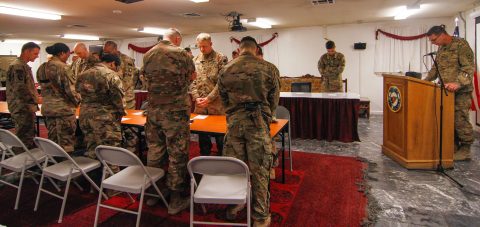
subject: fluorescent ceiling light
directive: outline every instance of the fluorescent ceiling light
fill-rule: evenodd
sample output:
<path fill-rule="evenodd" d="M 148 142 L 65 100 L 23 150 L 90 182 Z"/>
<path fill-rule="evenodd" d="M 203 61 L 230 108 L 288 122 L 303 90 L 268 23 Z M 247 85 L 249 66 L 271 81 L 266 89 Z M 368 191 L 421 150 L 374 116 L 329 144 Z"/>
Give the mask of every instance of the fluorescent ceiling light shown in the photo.
<path fill-rule="evenodd" d="M 247 22 L 250 25 L 266 29 L 271 28 L 272 28 L 272 24 L 268 21 L 264 19 L 260 18 L 255 18 L 257 19 L 248 19 Z"/>
<path fill-rule="evenodd" d="M 189 0 L 196 3 L 210 2 L 209 1 L 209 0 Z"/>
<path fill-rule="evenodd" d="M 148 27 L 143 27 L 145 28 L 140 28 L 136 31 L 146 33 L 159 35 L 163 35 L 167 30 L 167 29 L 160 28 Z"/>
<path fill-rule="evenodd" d="M 15 43 L 24 44 L 29 42 L 33 42 L 37 44 L 41 44 L 43 42 L 35 40 L 18 39 L 7 39 L 2 42 L 7 43 Z"/>
<path fill-rule="evenodd" d="M 408 6 L 402 6 L 400 7 L 395 15 L 394 19 L 397 20 L 402 20 L 407 18 L 410 16 L 419 12 L 422 7 L 423 9 L 423 5 L 419 5 L 418 7 L 412 6 L 406 7 Z"/>
<path fill-rule="evenodd" d="M 83 40 L 90 40 L 95 41 L 101 39 L 97 36 L 84 35 L 70 34 L 65 34 L 60 36 L 60 37 L 66 39 Z"/>
<path fill-rule="evenodd" d="M 44 12 L 28 9 L 23 9 L 6 6 L 0 6 L 0 12 L 1 14 L 5 14 L 19 16 L 29 17 L 42 19 L 53 20 L 61 20 L 61 15 L 57 14 Z"/>

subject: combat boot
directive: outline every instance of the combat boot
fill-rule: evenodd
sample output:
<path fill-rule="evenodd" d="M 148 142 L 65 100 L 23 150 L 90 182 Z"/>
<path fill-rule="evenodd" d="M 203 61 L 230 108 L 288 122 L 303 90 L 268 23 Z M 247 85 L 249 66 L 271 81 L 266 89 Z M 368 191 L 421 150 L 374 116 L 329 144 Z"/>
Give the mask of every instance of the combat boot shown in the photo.
<path fill-rule="evenodd" d="M 146 205 L 152 207 L 150 206 L 155 206 L 160 200 L 160 198 L 158 197 L 154 197 L 147 199 L 146 204 Z M 164 187 L 159 189 L 165 199 L 167 199 L 170 194 L 170 190 L 168 188 Z M 155 194 L 157 194 L 154 188 L 152 186 L 154 192 L 150 192 L 150 193 Z"/>
<path fill-rule="evenodd" d="M 458 149 L 454 154 L 454 160 L 457 161 L 469 161 L 471 160 L 470 153 L 470 149 L 471 145 L 469 144 L 461 144 Z"/>
<path fill-rule="evenodd" d="M 237 205 L 232 205 L 228 206 L 226 214 L 226 219 L 229 221 L 234 221 L 236 219 L 238 212 L 242 211 L 244 209 L 245 205 L 246 204 L 239 204 Z"/>
<path fill-rule="evenodd" d="M 253 227 L 269 227 L 271 223 L 271 217 L 269 214 L 268 218 L 267 218 L 263 220 L 256 220 L 254 219 Z"/>
<path fill-rule="evenodd" d="M 177 214 L 183 210 L 189 207 L 190 203 L 190 198 L 188 197 L 182 198 L 180 192 L 172 192 L 172 193 L 169 204 L 168 210 L 168 214 L 172 215 L 176 215 Z"/>

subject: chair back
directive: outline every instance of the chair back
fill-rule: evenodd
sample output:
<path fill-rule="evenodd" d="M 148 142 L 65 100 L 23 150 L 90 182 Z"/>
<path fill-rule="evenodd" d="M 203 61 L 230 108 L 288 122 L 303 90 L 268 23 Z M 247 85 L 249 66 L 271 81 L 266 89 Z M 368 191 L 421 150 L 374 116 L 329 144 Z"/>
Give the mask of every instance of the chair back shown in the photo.
<path fill-rule="evenodd" d="M 310 93 L 311 91 L 311 82 L 292 82 L 291 85 L 291 92 L 306 92 Z"/>
<path fill-rule="evenodd" d="M 139 165 L 143 166 L 143 165 L 140 159 L 134 154 L 130 151 L 122 148 L 110 146 L 102 145 L 101 145 L 97 147 L 95 151 L 98 159 L 102 162 L 106 162 L 108 164 L 120 166 L 132 166 Z"/>
<path fill-rule="evenodd" d="M 277 106 L 276 112 L 275 114 L 276 118 L 281 119 L 286 119 L 290 121 L 290 113 L 288 109 L 286 107 L 282 106 L 278 105 L 280 106 Z"/>
<path fill-rule="evenodd" d="M 200 156 L 194 158 L 189 161 L 187 167 L 190 175 L 193 180 L 193 173 L 212 175 L 244 175 L 249 176 L 249 170 L 247 165 L 242 161 L 238 159 L 232 157 L 218 156 Z"/>
<path fill-rule="evenodd" d="M 25 149 L 26 150 L 28 150 L 23 143 L 16 135 L 9 131 L 4 129 L 0 129 L 0 140 L 4 145 L 14 147 L 21 147 Z"/>
<path fill-rule="evenodd" d="M 34 140 L 35 144 L 46 154 L 49 156 L 54 157 L 63 157 L 71 159 L 69 154 L 65 152 L 63 148 L 54 142 L 48 139 L 43 138 L 39 137 L 35 137 Z"/>

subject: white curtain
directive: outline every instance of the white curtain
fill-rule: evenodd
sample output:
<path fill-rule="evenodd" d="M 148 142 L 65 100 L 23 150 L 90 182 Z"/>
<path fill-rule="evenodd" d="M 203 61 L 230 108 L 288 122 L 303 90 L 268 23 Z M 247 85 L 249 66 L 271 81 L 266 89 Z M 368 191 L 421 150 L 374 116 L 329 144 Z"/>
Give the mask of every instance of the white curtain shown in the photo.
<path fill-rule="evenodd" d="M 407 41 L 399 40 L 391 38 L 379 33 L 378 38 L 375 43 L 375 50 L 374 69 L 376 73 L 395 72 L 401 72 L 412 71 L 424 73 L 430 69 L 432 62 L 429 56 L 423 56 L 426 54 L 436 50 L 438 48 L 431 44 L 427 37 L 415 40 Z M 409 27 L 379 28 L 383 31 L 401 36 L 413 36 L 426 33 L 430 26 L 415 26 L 417 27 L 407 26 Z"/>

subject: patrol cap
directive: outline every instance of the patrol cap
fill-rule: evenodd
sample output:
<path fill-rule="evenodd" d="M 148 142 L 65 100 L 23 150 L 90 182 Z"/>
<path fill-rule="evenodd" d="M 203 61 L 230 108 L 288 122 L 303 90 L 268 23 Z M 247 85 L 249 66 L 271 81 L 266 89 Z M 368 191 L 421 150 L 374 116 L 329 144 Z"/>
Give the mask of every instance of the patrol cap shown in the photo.
<path fill-rule="evenodd" d="M 258 46 L 257 42 L 256 41 L 253 37 L 249 36 L 246 36 L 242 38 L 240 42 L 241 43 L 246 42 L 248 41 L 253 42 Z"/>
<path fill-rule="evenodd" d="M 100 60 L 103 62 L 109 63 L 111 62 L 115 62 L 115 64 L 117 67 L 121 65 L 121 62 L 118 56 L 111 54 L 104 54 L 102 55 Z"/>

